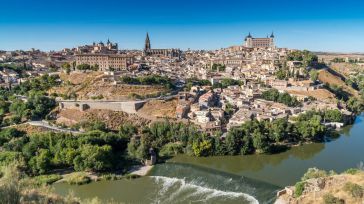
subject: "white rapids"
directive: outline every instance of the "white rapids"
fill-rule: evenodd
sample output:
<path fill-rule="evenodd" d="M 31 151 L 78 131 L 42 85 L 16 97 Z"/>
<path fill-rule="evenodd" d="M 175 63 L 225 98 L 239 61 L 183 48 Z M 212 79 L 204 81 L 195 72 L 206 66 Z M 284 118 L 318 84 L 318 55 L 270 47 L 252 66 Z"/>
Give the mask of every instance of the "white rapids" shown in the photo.
<path fill-rule="evenodd" d="M 159 186 L 154 198 L 150 199 L 155 203 L 161 204 L 166 203 L 210 203 L 214 200 L 240 200 L 239 204 L 240 203 L 244 203 L 244 201 L 250 204 L 259 204 L 258 200 L 252 196 L 248 194 L 240 192 L 224 191 L 211 188 L 207 187 L 204 183 L 199 183 L 192 181 L 187 183 L 185 179 L 163 177 L 165 176 L 150 176 Z"/>

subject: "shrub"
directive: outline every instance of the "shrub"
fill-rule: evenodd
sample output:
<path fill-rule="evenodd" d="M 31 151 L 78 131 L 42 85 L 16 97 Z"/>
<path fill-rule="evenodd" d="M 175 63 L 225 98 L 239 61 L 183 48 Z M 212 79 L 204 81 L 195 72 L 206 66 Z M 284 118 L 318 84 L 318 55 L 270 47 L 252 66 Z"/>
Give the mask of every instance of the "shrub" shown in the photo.
<path fill-rule="evenodd" d="M 304 190 L 305 186 L 305 182 L 297 182 L 295 185 L 295 189 L 294 193 L 295 197 L 297 197 L 301 196 Z"/>
<path fill-rule="evenodd" d="M 75 172 L 77 173 L 73 173 L 67 177 L 65 178 L 67 179 L 65 179 L 68 184 L 75 185 L 81 185 L 86 184 L 91 182 L 91 179 L 86 173 L 82 172 Z"/>
<path fill-rule="evenodd" d="M 331 194 L 326 194 L 323 196 L 324 204 L 343 204 L 346 202 L 342 199 L 338 199 L 340 198 L 335 197 Z"/>
<path fill-rule="evenodd" d="M 324 170 L 320 170 L 316 168 L 309 168 L 306 173 L 305 173 L 301 179 L 303 181 L 314 178 L 320 178 L 328 176 L 327 172 Z"/>
<path fill-rule="evenodd" d="M 34 178 L 34 179 L 36 183 L 36 184 L 40 185 L 44 184 L 49 185 L 63 178 L 61 177 L 63 176 L 56 174 L 51 174 L 47 175 L 43 175 L 35 177 Z"/>
<path fill-rule="evenodd" d="M 115 174 L 110 173 L 108 174 L 103 174 L 101 177 L 102 180 L 119 180 L 123 178 L 123 176 Z"/>
<path fill-rule="evenodd" d="M 344 191 L 345 191 L 351 195 L 352 197 L 357 198 L 362 198 L 363 196 L 363 188 L 359 185 L 354 183 L 348 182 L 344 185 Z"/>
<path fill-rule="evenodd" d="M 360 171 L 356 168 L 349 168 L 351 169 L 348 169 L 344 172 L 348 174 L 354 175 Z"/>
<path fill-rule="evenodd" d="M 176 155 L 183 152 L 183 144 L 181 143 L 169 143 L 165 145 L 164 145 L 161 150 L 160 149 L 159 155 L 163 157 L 165 156 L 169 156 Z"/>

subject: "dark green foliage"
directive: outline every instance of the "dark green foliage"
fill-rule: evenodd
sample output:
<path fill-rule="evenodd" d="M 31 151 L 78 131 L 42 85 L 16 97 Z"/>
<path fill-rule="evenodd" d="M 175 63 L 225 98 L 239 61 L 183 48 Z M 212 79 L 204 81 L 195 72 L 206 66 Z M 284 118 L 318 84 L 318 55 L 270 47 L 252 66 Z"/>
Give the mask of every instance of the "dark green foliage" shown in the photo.
<path fill-rule="evenodd" d="M 34 92 L 43 92 L 51 88 L 52 87 L 60 85 L 59 76 L 57 75 L 44 75 L 42 76 L 37 78 L 31 79 L 22 83 L 18 86 L 14 87 L 13 92 L 17 94 L 24 95 L 29 95 L 29 93 Z"/>
<path fill-rule="evenodd" d="M 298 182 L 295 184 L 295 188 L 294 195 L 296 198 L 302 195 L 303 192 L 305 187 L 305 182 Z"/>
<path fill-rule="evenodd" d="M 359 169 L 355 168 L 349 168 L 351 169 L 348 169 L 344 172 L 348 174 L 354 175 L 359 172 Z"/>
<path fill-rule="evenodd" d="M 113 155 L 111 146 L 107 145 L 99 146 L 87 144 L 79 148 L 80 153 L 73 161 L 75 170 L 80 170 L 78 171 L 87 170 L 100 171 L 104 170 L 108 170 L 112 168 L 112 165 Z"/>
<path fill-rule="evenodd" d="M 213 87 L 216 88 L 227 88 L 229 86 L 238 85 L 242 85 L 242 82 L 241 81 L 229 78 L 223 78 L 219 83 L 215 83 Z"/>
<path fill-rule="evenodd" d="M 169 89 L 175 88 L 174 87 L 174 83 L 173 85 L 172 80 L 165 76 L 153 75 L 147 75 L 149 76 L 137 77 L 136 78 L 125 76 L 121 77 L 121 82 L 127 84 L 146 85 L 161 85 Z"/>
<path fill-rule="evenodd" d="M 276 89 L 270 89 L 268 90 L 263 92 L 262 94 L 262 98 L 266 100 L 271 101 L 282 103 L 290 107 L 295 107 L 300 105 L 300 103 L 295 97 L 291 97 L 288 93 L 278 93 L 280 92 Z"/>
<path fill-rule="evenodd" d="M 71 167 L 77 170 L 103 171 L 110 170 L 122 167 L 124 158 L 121 156 L 126 149 L 128 140 L 122 133 L 107 133 L 99 131 L 94 131 L 78 135 L 74 135 L 62 133 L 54 133 L 50 132 L 35 134 L 29 137 L 26 135 L 18 133 L 14 133 L 12 129 L 7 129 L 0 133 L 5 135 L 2 145 L 3 151 L 0 155 L 0 163 L 7 162 L 20 159 L 25 161 L 25 167 L 32 175 L 44 174 L 53 169 Z"/>
<path fill-rule="evenodd" d="M 343 118 L 342 114 L 339 110 L 335 109 L 336 110 L 326 110 L 324 113 L 324 117 L 325 121 L 334 122 L 342 122 Z"/>
<path fill-rule="evenodd" d="M 331 194 L 327 193 L 329 194 L 326 194 L 323 196 L 324 204 L 345 204 L 345 201 L 342 199 L 340 199 L 336 197 Z"/>
<path fill-rule="evenodd" d="M 76 68 L 76 69 L 84 71 L 89 70 L 98 71 L 99 69 L 99 65 L 95 64 L 96 65 L 83 64 L 79 64 L 81 65 L 77 65 Z"/>
<path fill-rule="evenodd" d="M 354 97 L 348 97 L 350 98 L 346 101 L 346 105 L 349 111 L 350 111 L 357 114 L 361 112 L 362 110 L 363 112 L 364 106 L 361 100 Z"/>
<path fill-rule="evenodd" d="M 180 143 L 169 143 L 165 145 L 161 148 L 161 149 L 159 153 L 159 156 L 165 157 L 168 156 L 173 156 L 178 154 L 183 153 L 183 149 L 184 149 L 182 144 Z"/>
<path fill-rule="evenodd" d="M 25 135 L 25 133 L 17 130 L 18 129 L 12 128 L 7 128 L 5 129 L 0 131 L 0 146 L 1 146 L 5 143 L 6 143 L 15 138 L 23 137 L 21 136 Z"/>
<path fill-rule="evenodd" d="M 305 67 L 306 66 L 311 66 L 316 63 L 318 62 L 318 57 L 312 53 L 306 50 L 302 51 L 296 50 L 298 51 L 295 51 L 288 53 L 287 58 L 287 60 L 292 61 L 302 61 Z"/>
<path fill-rule="evenodd" d="M 288 76 L 288 70 L 283 69 L 279 69 L 275 74 L 275 75 L 279 80 L 283 80 L 287 78 Z"/>
<path fill-rule="evenodd" d="M 211 86 L 211 82 L 208 80 L 203 80 L 196 78 L 188 78 L 190 79 L 186 79 L 186 89 L 189 90 L 190 90 L 192 86 Z"/>
<path fill-rule="evenodd" d="M 106 124 L 104 122 L 100 121 L 92 121 L 94 122 L 90 122 L 82 123 L 81 126 L 83 128 L 87 131 L 92 131 L 96 130 L 105 131 L 107 130 Z"/>
<path fill-rule="evenodd" d="M 226 66 L 222 64 L 213 64 L 211 68 L 213 70 L 211 71 L 217 72 L 221 72 L 225 71 Z"/>
<path fill-rule="evenodd" d="M 363 187 L 362 187 L 359 185 L 354 183 L 348 182 L 344 185 L 344 186 L 343 190 L 351 195 L 352 197 L 357 198 L 362 198 L 364 193 L 363 191 Z"/>

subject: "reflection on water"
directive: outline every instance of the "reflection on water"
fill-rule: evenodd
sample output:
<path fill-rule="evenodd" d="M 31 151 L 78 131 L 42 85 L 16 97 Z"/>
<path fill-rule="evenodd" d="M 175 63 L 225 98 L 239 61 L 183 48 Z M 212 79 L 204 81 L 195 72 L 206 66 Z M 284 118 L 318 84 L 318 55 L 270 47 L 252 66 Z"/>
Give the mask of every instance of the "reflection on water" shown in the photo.
<path fill-rule="evenodd" d="M 340 132 L 341 136 L 326 143 L 320 143 L 306 144 L 301 146 L 293 147 L 287 151 L 279 154 L 267 155 L 230 156 L 199 158 L 182 155 L 175 157 L 168 161 L 172 163 L 188 163 L 234 174 L 245 176 L 280 186 L 284 186 L 292 184 L 299 180 L 301 176 L 305 173 L 308 168 L 312 167 L 316 167 L 328 170 L 333 170 L 340 172 L 352 167 L 356 167 L 360 162 L 364 160 L 364 133 L 363 115 L 356 118 L 354 125 L 343 128 Z"/>
<path fill-rule="evenodd" d="M 70 190 L 74 190 L 76 195 L 84 198 L 97 196 L 105 200 L 113 198 L 117 201 L 129 203 L 241 203 L 253 203 L 257 200 L 261 203 L 271 203 L 275 196 L 275 192 L 281 187 L 296 183 L 308 168 L 313 167 L 340 172 L 352 167 L 356 167 L 364 158 L 364 135 L 363 114 L 355 120 L 355 125 L 345 128 L 340 132 L 341 136 L 326 143 L 317 143 L 294 147 L 283 153 L 271 155 L 259 155 L 212 157 L 204 158 L 189 157 L 185 155 L 180 155 L 163 164 L 156 165 L 149 177 L 132 180 L 108 181 L 97 182 L 82 186 L 70 186 L 66 184 L 55 184 L 56 191 L 64 195 Z"/>

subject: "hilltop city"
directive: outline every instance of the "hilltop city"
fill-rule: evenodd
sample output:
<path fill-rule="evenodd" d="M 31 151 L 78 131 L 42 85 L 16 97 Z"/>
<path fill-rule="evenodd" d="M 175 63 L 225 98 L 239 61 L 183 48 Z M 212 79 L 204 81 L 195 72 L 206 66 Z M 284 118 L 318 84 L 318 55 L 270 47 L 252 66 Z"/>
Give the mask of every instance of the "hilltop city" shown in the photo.
<path fill-rule="evenodd" d="M 183 50 L 176 48 L 155 48 L 152 33 L 146 33 L 145 39 L 141 39 L 141 50 L 120 49 L 120 45 L 109 39 L 58 51 L 45 52 L 36 49 L 9 51 L 0 51 L 0 164 L 16 160 L 28 175 L 37 179 L 45 175 L 59 173 L 55 176 L 44 178 L 48 184 L 60 180 L 73 184 L 82 184 L 101 179 L 119 179 L 127 177 L 146 175 L 153 165 L 179 154 L 185 154 L 196 157 L 257 154 L 267 153 L 271 154 L 283 152 L 293 146 L 324 141 L 337 135 L 336 130 L 353 123 L 356 117 L 363 109 L 363 78 L 364 56 L 359 54 L 321 53 L 280 47 L 276 42 L 277 37 L 272 31 L 265 37 L 256 37 L 252 32 L 241 36 L 240 44 L 215 50 Z M 305 191 L 290 187 L 278 192 L 278 197 L 298 195 L 315 191 L 307 187 Z M 75 177 L 67 176 L 70 172 L 76 173 Z"/>

